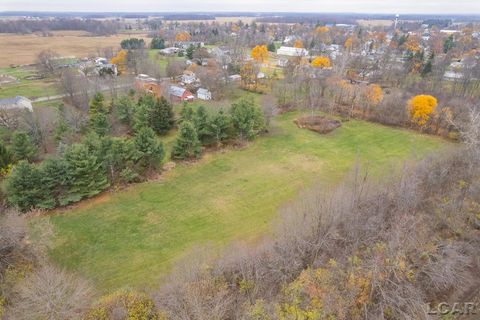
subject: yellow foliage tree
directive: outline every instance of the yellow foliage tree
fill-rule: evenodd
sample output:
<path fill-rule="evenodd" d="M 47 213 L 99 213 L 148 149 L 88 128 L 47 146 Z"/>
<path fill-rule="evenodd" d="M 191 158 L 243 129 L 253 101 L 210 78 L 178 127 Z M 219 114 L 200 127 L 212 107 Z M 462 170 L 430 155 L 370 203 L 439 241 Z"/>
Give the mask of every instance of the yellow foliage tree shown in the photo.
<path fill-rule="evenodd" d="M 320 68 L 323 69 L 331 67 L 331 62 L 329 58 L 328 57 L 320 56 L 318 57 L 317 57 L 311 62 L 311 66 L 316 68 Z"/>
<path fill-rule="evenodd" d="M 296 40 L 294 46 L 296 48 L 303 48 L 303 44 L 301 40 Z"/>
<path fill-rule="evenodd" d="M 353 43 L 353 39 L 350 37 L 348 38 L 347 38 L 344 44 L 344 47 L 348 50 L 350 50 L 351 46 L 352 48 Z"/>
<path fill-rule="evenodd" d="M 116 56 L 111 59 L 110 63 L 113 64 L 117 65 L 117 69 L 119 73 L 123 73 L 126 69 L 127 55 L 127 51 L 125 50 L 120 50 L 117 54 Z"/>
<path fill-rule="evenodd" d="M 329 28 L 325 26 L 320 26 L 316 28 L 315 32 L 319 34 L 326 33 L 329 31 Z"/>
<path fill-rule="evenodd" d="M 367 87 L 366 96 L 368 102 L 370 106 L 375 106 L 379 104 L 383 97 L 383 93 L 381 87 L 376 84 L 372 84 Z"/>
<path fill-rule="evenodd" d="M 418 95 L 409 100 L 407 107 L 410 114 L 411 120 L 412 122 L 421 126 L 425 125 L 430 118 L 430 117 L 434 112 L 436 108 L 438 103 L 436 98 L 430 95 Z"/>
<path fill-rule="evenodd" d="M 408 50 L 412 52 L 418 52 L 420 49 L 419 41 L 417 37 L 413 36 L 409 36 L 407 40 L 404 45 L 406 50 Z"/>
<path fill-rule="evenodd" d="M 178 41 L 189 41 L 191 38 L 190 34 L 187 32 L 183 31 L 178 33 L 177 33 L 175 37 L 175 40 Z"/>
<path fill-rule="evenodd" d="M 254 47 L 251 52 L 251 57 L 256 61 L 260 63 L 263 63 L 268 60 L 268 50 L 267 46 L 263 45 L 258 45 Z"/>

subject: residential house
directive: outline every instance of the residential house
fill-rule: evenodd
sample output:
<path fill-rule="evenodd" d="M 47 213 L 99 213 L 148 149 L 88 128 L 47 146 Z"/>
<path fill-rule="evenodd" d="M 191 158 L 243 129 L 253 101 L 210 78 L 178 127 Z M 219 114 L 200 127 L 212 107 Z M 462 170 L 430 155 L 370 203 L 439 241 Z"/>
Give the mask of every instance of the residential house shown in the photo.
<path fill-rule="evenodd" d="M 197 82 L 198 80 L 195 74 L 195 73 L 192 72 L 187 70 L 182 74 L 179 81 L 185 85 L 189 85 Z"/>
<path fill-rule="evenodd" d="M 169 47 L 167 48 L 161 49 L 159 52 L 160 54 L 165 55 L 173 55 L 177 53 L 178 53 L 179 49 L 180 48 L 174 47 Z"/>
<path fill-rule="evenodd" d="M 212 95 L 210 91 L 208 89 L 200 88 L 197 92 L 197 98 L 203 100 L 210 100 L 212 99 Z"/>
<path fill-rule="evenodd" d="M 181 101 L 191 101 L 194 99 L 194 95 L 189 91 L 187 89 L 176 86 L 170 86 L 169 91 L 169 95 L 171 100 L 180 102 Z"/>
<path fill-rule="evenodd" d="M 290 56 L 299 57 L 308 56 L 309 54 L 308 50 L 301 48 L 291 47 L 281 46 L 277 51 L 277 55 L 286 56 Z"/>
<path fill-rule="evenodd" d="M 0 99 L 0 110 L 5 111 L 16 111 L 27 110 L 31 112 L 33 112 L 32 101 L 25 97 L 21 96 L 17 96 L 13 98 L 10 98 Z"/>

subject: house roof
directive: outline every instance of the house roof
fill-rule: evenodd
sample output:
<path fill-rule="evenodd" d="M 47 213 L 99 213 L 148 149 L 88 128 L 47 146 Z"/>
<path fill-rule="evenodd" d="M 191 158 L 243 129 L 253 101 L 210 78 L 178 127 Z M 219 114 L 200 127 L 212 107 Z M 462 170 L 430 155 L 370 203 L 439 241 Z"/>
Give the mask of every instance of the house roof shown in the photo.
<path fill-rule="evenodd" d="M 184 94 L 186 90 L 187 89 L 175 86 L 171 86 L 169 89 L 169 94 L 178 97 L 182 97 Z"/>
<path fill-rule="evenodd" d="M 298 55 L 296 56 L 308 55 L 308 51 L 306 49 L 302 48 L 290 47 L 282 46 L 277 50 L 277 54 L 282 55 Z"/>
<path fill-rule="evenodd" d="M 201 88 L 199 88 L 197 92 L 197 94 L 203 95 L 207 95 L 211 92 L 207 89 Z"/>
<path fill-rule="evenodd" d="M 21 96 L 15 96 L 17 97 L 0 99 L 0 108 L 9 110 L 14 109 L 26 109 L 24 108 L 31 110 L 31 100 L 25 97 Z M 25 102 L 30 106 L 21 105 L 21 102 Z"/>

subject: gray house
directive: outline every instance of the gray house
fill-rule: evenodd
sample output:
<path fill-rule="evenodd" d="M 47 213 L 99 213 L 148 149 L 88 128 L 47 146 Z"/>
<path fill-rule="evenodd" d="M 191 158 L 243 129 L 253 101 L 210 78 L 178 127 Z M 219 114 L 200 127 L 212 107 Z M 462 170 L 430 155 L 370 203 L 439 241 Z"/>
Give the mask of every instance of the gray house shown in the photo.
<path fill-rule="evenodd" d="M 33 112 L 32 102 L 28 98 L 21 96 L 17 96 L 13 98 L 0 99 L 0 110 L 8 111 L 12 111 L 27 110 L 31 112 Z"/>

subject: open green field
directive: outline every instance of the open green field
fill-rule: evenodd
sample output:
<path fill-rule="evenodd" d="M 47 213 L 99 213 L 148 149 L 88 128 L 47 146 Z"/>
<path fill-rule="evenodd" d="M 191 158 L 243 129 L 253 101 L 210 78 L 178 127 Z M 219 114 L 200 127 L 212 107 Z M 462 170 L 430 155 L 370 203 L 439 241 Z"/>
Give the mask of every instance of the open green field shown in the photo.
<path fill-rule="evenodd" d="M 132 186 L 126 190 L 107 194 L 83 203 L 71 210 L 48 215 L 55 231 L 54 245 L 50 253 L 54 261 L 60 265 L 78 272 L 94 282 L 100 290 L 106 291 L 125 286 L 136 287 L 156 287 L 177 259 L 194 246 L 205 243 L 221 246 L 235 240 L 254 240 L 259 235 L 269 231 L 279 207 L 295 197 L 301 189 L 310 187 L 314 182 L 330 186 L 340 181 L 358 160 L 368 164 L 371 173 L 380 174 L 407 159 L 421 156 L 446 144 L 442 139 L 361 121 L 346 121 L 342 127 L 327 135 L 323 135 L 297 128 L 293 122 L 298 113 L 289 113 L 276 117 L 269 134 L 258 139 L 245 148 L 208 154 L 195 164 L 181 164 L 158 180 Z"/>
<path fill-rule="evenodd" d="M 166 69 L 169 60 L 174 60 L 185 61 L 186 59 L 185 57 L 171 56 L 165 56 L 159 55 L 160 49 L 151 49 L 148 51 L 148 55 L 150 60 L 155 62 L 159 65 L 160 71 L 162 74 L 166 74 Z"/>
<path fill-rule="evenodd" d="M 18 96 L 18 95 L 30 98 L 53 96 L 59 94 L 54 80 L 50 79 L 28 80 L 24 78 L 38 74 L 34 67 L 28 66 L 23 67 L 7 68 L 0 68 L 0 75 L 7 75 L 15 77 L 18 80 L 15 82 L 4 84 L 0 86 L 0 98 L 8 98 Z"/>

